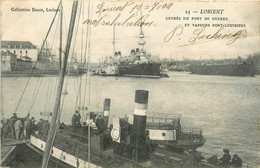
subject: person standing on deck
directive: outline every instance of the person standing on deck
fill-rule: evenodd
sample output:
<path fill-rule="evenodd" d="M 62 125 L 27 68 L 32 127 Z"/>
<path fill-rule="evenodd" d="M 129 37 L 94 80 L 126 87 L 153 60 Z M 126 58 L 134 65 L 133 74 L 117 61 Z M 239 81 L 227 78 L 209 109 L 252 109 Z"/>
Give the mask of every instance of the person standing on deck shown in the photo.
<path fill-rule="evenodd" d="M 7 138 L 8 136 L 9 131 L 10 133 L 10 121 L 8 118 L 7 120 L 3 120 L 0 122 L 3 122 L 2 125 L 1 133 L 3 134 L 1 134 L 2 138 Z"/>
<path fill-rule="evenodd" d="M 16 133 L 15 135 L 15 130 L 14 126 L 17 119 L 17 114 L 15 113 L 13 113 L 13 115 L 10 119 L 10 123 L 12 138 L 15 139 L 16 139 L 16 135 L 15 137 Z"/>
<path fill-rule="evenodd" d="M 31 116 L 29 130 L 30 134 L 34 134 L 37 129 L 36 122 L 33 116 L 32 118 Z"/>
<path fill-rule="evenodd" d="M 26 118 L 24 118 L 24 129 L 23 132 L 24 130 L 24 135 L 25 139 L 29 139 L 30 133 L 30 114 L 27 114 Z"/>
<path fill-rule="evenodd" d="M 236 154 L 234 154 L 232 159 L 231 162 L 231 166 L 234 167 L 242 167 L 242 159 Z"/>
<path fill-rule="evenodd" d="M 146 130 L 145 133 L 146 140 L 146 144 L 149 150 L 148 155 L 152 150 L 151 145 L 150 134 L 149 130 Z"/>
<path fill-rule="evenodd" d="M 20 118 L 21 124 L 22 122 L 22 127 L 20 129 L 20 140 L 24 140 L 25 136 L 24 138 L 25 135 L 24 134 L 24 121 L 25 119 L 24 118 Z"/>
<path fill-rule="evenodd" d="M 14 125 L 15 133 L 15 138 L 16 140 L 20 140 L 20 138 L 21 130 L 23 126 L 22 127 L 22 122 L 20 118 L 18 118 Z"/>
<path fill-rule="evenodd" d="M 225 148 L 223 150 L 224 154 L 220 160 L 219 166 L 220 165 L 222 167 L 228 167 L 230 163 L 231 157 L 229 153 L 229 150 Z"/>
<path fill-rule="evenodd" d="M 98 115 L 95 121 L 95 124 L 100 134 L 101 133 L 104 131 L 102 127 L 104 123 L 104 121 L 102 117 L 100 116 L 102 115 Z"/>
<path fill-rule="evenodd" d="M 80 123 L 81 115 L 80 115 L 78 110 L 76 110 L 75 113 L 72 118 L 72 126 L 75 127 L 80 127 L 81 126 Z"/>
<path fill-rule="evenodd" d="M 42 124 L 42 128 L 43 136 L 46 137 L 47 137 L 50 125 L 49 121 L 47 120 L 43 122 L 45 123 Z"/>

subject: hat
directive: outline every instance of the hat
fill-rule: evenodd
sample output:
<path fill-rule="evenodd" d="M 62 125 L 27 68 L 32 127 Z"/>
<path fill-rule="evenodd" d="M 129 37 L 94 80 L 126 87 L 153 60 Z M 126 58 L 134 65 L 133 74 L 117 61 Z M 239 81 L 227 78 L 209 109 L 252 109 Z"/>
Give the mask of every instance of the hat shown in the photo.
<path fill-rule="evenodd" d="M 238 155 L 236 154 L 234 154 L 233 157 L 238 158 Z"/>
<path fill-rule="evenodd" d="M 229 149 L 225 148 L 223 150 L 224 153 L 229 153 Z"/>
<path fill-rule="evenodd" d="M 14 113 L 12 114 L 16 116 L 18 114 Z"/>

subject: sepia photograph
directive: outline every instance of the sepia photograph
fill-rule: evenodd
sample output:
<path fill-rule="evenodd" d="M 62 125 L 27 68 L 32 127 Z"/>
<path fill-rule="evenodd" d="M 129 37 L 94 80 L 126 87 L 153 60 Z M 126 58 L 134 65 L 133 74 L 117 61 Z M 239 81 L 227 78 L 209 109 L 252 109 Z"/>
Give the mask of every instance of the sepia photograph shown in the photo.
<path fill-rule="evenodd" d="M 122 168 L 146 167 L 153 168 L 238 168 L 260 168 L 260 10 L 260 1 L 213 1 L 127 0 L 2 0 L 0 8 L 1 42 L 0 90 L 1 138 L 1 167 L 46 168 L 66 168 L 70 167 L 85 168 L 109 167 Z"/>

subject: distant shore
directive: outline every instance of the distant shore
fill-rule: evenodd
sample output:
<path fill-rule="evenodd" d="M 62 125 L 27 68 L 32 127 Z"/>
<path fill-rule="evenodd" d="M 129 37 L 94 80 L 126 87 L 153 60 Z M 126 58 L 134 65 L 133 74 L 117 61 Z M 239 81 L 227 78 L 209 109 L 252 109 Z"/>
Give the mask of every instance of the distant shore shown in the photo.
<path fill-rule="evenodd" d="M 53 76 L 58 76 L 59 74 L 60 73 L 54 72 L 48 72 L 32 71 L 33 72 L 29 71 L 13 71 L 11 72 L 1 72 L 1 77 L 38 77 Z M 81 74 L 75 73 L 70 73 L 70 76 L 78 76 L 82 74 L 83 74 L 82 72 Z"/>

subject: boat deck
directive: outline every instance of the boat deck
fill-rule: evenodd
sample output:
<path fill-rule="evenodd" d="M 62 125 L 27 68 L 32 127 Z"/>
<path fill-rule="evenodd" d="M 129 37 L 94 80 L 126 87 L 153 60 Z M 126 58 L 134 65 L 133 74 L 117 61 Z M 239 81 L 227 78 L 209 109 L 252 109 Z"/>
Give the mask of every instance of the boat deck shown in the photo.
<path fill-rule="evenodd" d="M 8 161 L 11 161 L 15 156 L 15 152 L 14 152 L 16 148 L 17 145 L 27 143 L 28 141 L 29 140 L 22 141 L 18 140 L 14 140 L 10 138 L 4 138 L 6 139 L 1 139 L 1 166 L 4 166 L 10 162 Z"/>

